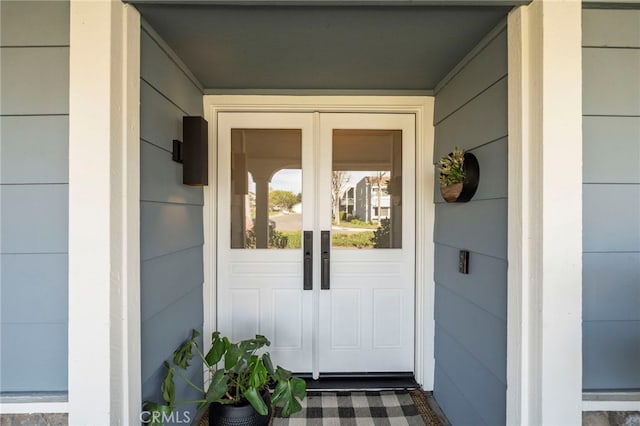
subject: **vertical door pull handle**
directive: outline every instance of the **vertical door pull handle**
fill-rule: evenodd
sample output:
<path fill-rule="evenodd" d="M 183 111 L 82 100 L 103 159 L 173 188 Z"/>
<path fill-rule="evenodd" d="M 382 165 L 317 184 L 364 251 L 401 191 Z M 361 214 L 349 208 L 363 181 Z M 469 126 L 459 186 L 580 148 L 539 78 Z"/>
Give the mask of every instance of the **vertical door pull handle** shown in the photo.
<path fill-rule="evenodd" d="M 321 231 L 321 261 L 322 265 L 321 272 L 321 289 L 326 290 L 330 289 L 330 256 L 331 238 L 330 231 Z"/>
<path fill-rule="evenodd" d="M 304 241 L 303 246 L 303 290 L 313 290 L 313 231 L 304 231 L 303 236 Z"/>

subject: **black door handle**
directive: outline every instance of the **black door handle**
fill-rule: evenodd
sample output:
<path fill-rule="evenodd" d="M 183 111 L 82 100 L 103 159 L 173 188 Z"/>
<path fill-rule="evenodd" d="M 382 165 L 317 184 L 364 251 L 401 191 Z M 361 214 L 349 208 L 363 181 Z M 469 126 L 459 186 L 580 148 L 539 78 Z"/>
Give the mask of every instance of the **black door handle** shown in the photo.
<path fill-rule="evenodd" d="M 303 290 L 313 290 L 313 231 L 304 231 L 303 236 L 304 241 L 303 246 Z"/>
<path fill-rule="evenodd" d="M 321 290 L 326 290 L 330 289 L 330 254 L 331 240 L 330 231 L 321 231 L 321 265 L 322 263 L 321 272 Z"/>

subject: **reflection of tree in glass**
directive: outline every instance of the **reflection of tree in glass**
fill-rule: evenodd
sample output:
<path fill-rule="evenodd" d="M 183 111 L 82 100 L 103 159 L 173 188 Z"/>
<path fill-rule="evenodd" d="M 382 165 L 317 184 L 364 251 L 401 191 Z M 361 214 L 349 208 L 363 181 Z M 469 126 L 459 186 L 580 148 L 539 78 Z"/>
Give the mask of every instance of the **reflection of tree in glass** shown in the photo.
<path fill-rule="evenodd" d="M 345 171 L 332 171 L 332 205 L 333 217 L 334 223 L 339 224 L 340 222 L 340 197 L 343 191 L 346 187 L 349 182 L 350 178 L 349 174 Z"/>
<path fill-rule="evenodd" d="M 374 248 L 390 248 L 390 219 L 380 219 L 380 226 L 374 233 L 372 240 Z"/>
<path fill-rule="evenodd" d="M 284 209 L 289 210 L 296 204 L 301 201 L 301 194 L 297 195 L 290 191 L 278 190 L 272 190 L 269 194 L 269 201 L 271 210 L 282 210 Z"/>
<path fill-rule="evenodd" d="M 354 248 L 363 249 L 372 248 L 373 244 L 372 243 L 374 237 L 373 232 L 367 232 L 345 233 L 336 232 L 332 232 L 332 247 L 337 248 Z"/>
<path fill-rule="evenodd" d="M 279 232 L 275 230 L 270 230 L 268 244 L 268 248 L 273 249 L 296 248 L 300 248 L 300 232 L 287 233 L 285 232 Z M 254 230 L 250 228 L 246 234 L 245 248 L 249 248 L 256 249 L 256 238 Z M 293 237 L 293 241 L 289 241 L 292 235 Z"/>

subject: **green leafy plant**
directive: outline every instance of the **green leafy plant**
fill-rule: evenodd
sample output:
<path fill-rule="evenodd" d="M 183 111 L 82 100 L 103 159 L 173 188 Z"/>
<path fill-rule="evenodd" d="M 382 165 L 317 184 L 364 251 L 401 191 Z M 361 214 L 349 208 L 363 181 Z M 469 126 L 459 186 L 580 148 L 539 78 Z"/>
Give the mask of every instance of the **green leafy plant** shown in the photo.
<path fill-rule="evenodd" d="M 365 231 L 367 232 L 346 233 L 332 232 L 332 247 L 338 247 L 363 248 L 373 247 L 372 246 L 373 231 Z"/>
<path fill-rule="evenodd" d="M 172 362 L 165 361 L 166 374 L 161 386 L 164 403 L 145 401 L 144 409 L 150 413 L 150 419 L 161 419 L 163 414 L 169 415 L 178 404 L 198 403 L 198 410 L 212 403 L 240 405 L 250 404 L 261 415 L 267 415 L 268 408 L 262 396 L 263 392 L 269 390 L 270 384 L 275 386 L 271 400 L 272 405 L 283 403 L 282 416 L 288 416 L 302 409 L 300 402 L 306 396 L 306 384 L 304 380 L 292 376 L 291 372 L 279 366 L 274 368 L 268 351 L 258 354 L 264 346 L 270 346 L 270 341 L 262 335 L 235 343 L 230 342 L 227 337 L 222 337 L 219 332 L 212 333 L 212 344 L 206 355 L 200 350 L 197 340 L 201 334 L 193 329 L 192 336 L 174 351 Z M 205 368 L 210 372 L 211 376 L 208 386 L 201 388 L 188 379 L 184 374 L 195 354 L 203 363 Z M 176 402 L 174 378 L 177 376 L 200 393 L 202 398 L 194 400 Z M 154 426 L 160 424 L 151 422 Z"/>
<path fill-rule="evenodd" d="M 278 231 L 286 240 L 286 248 L 291 249 L 296 249 L 302 247 L 302 231 Z"/>
<path fill-rule="evenodd" d="M 277 249 L 288 248 L 288 235 L 285 233 L 277 231 L 270 226 L 269 231 L 268 248 L 275 248 Z M 250 229 L 246 231 L 246 237 L 245 248 L 256 248 L 256 235 L 254 229 Z"/>
<path fill-rule="evenodd" d="M 438 164 L 439 178 L 440 187 L 445 187 L 452 184 L 459 183 L 464 181 L 464 152 L 456 147 L 449 155 L 444 156 L 440 159 Z"/>
<path fill-rule="evenodd" d="M 391 248 L 390 241 L 390 219 L 386 218 L 382 218 L 380 226 L 374 233 L 372 238 L 373 248 Z"/>

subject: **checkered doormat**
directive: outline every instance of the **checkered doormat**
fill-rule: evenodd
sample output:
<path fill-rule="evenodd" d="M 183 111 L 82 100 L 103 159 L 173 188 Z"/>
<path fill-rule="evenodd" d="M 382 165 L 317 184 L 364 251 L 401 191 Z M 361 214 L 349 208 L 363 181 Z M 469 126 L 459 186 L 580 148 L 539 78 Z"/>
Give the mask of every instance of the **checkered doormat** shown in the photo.
<path fill-rule="evenodd" d="M 287 418 L 282 418 L 280 414 L 281 408 L 277 407 L 271 425 L 277 426 L 410 426 L 439 425 L 437 417 L 433 416 L 424 397 L 420 398 L 419 392 L 395 391 L 386 391 L 374 392 L 308 392 L 306 397 L 302 402 L 303 410 Z"/>

